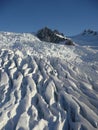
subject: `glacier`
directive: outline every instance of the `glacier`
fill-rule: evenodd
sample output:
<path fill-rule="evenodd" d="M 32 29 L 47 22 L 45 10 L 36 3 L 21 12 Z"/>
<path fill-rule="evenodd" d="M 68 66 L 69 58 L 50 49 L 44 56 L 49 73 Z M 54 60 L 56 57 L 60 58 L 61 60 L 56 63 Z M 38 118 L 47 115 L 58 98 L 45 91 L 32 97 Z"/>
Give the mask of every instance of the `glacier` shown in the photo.
<path fill-rule="evenodd" d="M 4 32 L 0 32 L 0 130 L 98 130 L 98 49 L 94 49 L 88 46 L 82 46 L 78 44 L 74 46 L 63 45 L 61 44 L 49 43 L 40 41 L 37 37 L 29 33 L 20 33 Z M 75 37 L 75 42 L 79 44 L 79 39 Z M 98 42 L 96 39 L 96 43 Z"/>

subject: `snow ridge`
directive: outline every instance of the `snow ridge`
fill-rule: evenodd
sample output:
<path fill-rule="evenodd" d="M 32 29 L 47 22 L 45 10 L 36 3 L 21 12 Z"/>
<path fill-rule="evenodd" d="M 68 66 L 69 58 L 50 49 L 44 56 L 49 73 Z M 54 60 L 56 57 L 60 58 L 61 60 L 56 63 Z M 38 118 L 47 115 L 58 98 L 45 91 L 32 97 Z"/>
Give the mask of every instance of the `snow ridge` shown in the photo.
<path fill-rule="evenodd" d="M 15 34 L 7 33 L 7 35 L 1 34 L 4 39 L 2 40 L 2 44 L 0 44 L 0 105 L 0 129 L 3 130 L 55 130 L 98 130 L 98 66 L 98 51 L 84 47 L 76 46 L 72 47 L 61 45 L 55 45 L 51 43 L 47 43 L 39 41 L 36 37 L 29 34 Z M 19 44 L 16 46 L 15 38 L 17 41 L 17 35 L 19 36 L 18 39 Z M 11 37 L 11 40 L 9 42 L 7 36 Z"/>

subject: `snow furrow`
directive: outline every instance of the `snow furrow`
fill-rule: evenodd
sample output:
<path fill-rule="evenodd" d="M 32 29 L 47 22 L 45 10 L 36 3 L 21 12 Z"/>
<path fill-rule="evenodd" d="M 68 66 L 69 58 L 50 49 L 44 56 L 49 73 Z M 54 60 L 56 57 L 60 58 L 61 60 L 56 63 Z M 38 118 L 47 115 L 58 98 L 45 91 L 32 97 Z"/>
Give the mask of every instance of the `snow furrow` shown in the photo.
<path fill-rule="evenodd" d="M 38 129 L 51 128 L 51 127 L 48 125 L 52 123 L 52 128 L 58 130 L 61 129 L 65 129 L 65 125 L 67 129 L 79 129 L 85 127 L 87 127 L 83 124 L 82 124 L 85 120 L 90 124 L 89 127 L 91 129 L 97 129 L 98 127 L 98 116 L 96 115 L 98 112 L 97 105 L 98 107 L 97 102 L 93 102 L 93 104 L 91 99 L 97 100 L 97 96 L 94 92 L 92 86 L 90 89 L 90 83 L 88 84 L 80 81 L 79 83 L 74 81 L 76 81 L 78 77 L 78 71 L 73 71 L 74 65 L 71 65 L 69 69 L 65 60 L 65 63 L 63 63 L 58 58 L 57 62 L 52 62 L 54 59 L 49 62 L 48 64 L 43 60 L 37 58 L 37 62 L 33 59 L 27 56 L 26 58 L 19 57 L 17 58 L 22 60 L 20 64 L 15 61 L 17 61 L 15 53 L 13 51 L 14 56 L 9 59 L 4 60 L 2 56 L 8 57 L 9 53 L 5 50 L 0 50 L 2 51 L 2 55 L 0 57 L 3 61 L 3 63 L 1 67 L 0 80 L 0 88 L 5 88 L 7 94 L 3 93 L 3 91 L 1 95 L 5 94 L 4 95 L 4 97 L 0 97 L 1 101 L 0 105 L 3 104 L 0 109 L 1 116 L 6 117 L 6 121 L 2 118 L 2 123 L 1 121 L 0 129 L 4 129 L 7 130 L 8 128 L 12 130 L 15 129 L 17 130 L 22 128 L 27 130 L 32 129 Z M 24 71 L 28 70 L 28 69 L 33 71 L 29 71 L 24 74 Z M 6 95 L 11 95 L 10 96 L 9 100 L 5 99 L 9 96 Z M 37 99 L 32 101 L 32 100 L 36 95 Z M 43 127 L 41 128 L 41 122 L 43 122 Z M 95 108 L 96 112 L 92 111 L 93 108 Z M 57 74 L 53 73 L 54 69 Z M 10 88 L 10 91 L 8 91 L 8 88 Z M 84 99 L 82 101 L 82 95 Z M 85 103 L 85 97 L 87 101 Z M 32 74 L 30 75 L 29 76 L 29 72 Z M 3 90 L 1 89 L 0 89 L 1 92 Z M 68 74 L 66 73 L 70 73 L 70 75 Z M 75 101 L 74 97 L 76 97 Z M 92 106 L 91 108 L 90 110 L 90 106 Z M 31 59 L 32 61 L 28 60 Z M 81 74 L 80 77 L 78 78 L 81 78 Z"/>
<path fill-rule="evenodd" d="M 0 50 L 0 130 L 22 130 L 20 129 L 27 130 L 98 130 L 98 72 L 97 74 L 98 69 L 97 64 L 98 66 L 98 60 L 93 61 L 88 63 L 83 60 L 85 58 L 86 50 L 81 50 L 82 58 L 78 55 L 81 53 L 78 53 L 79 49 L 78 47 L 74 48 L 70 48 L 62 46 L 52 45 L 47 43 L 43 43 L 40 46 L 40 41 L 35 37 L 31 38 L 31 36 L 29 33 L 27 38 L 26 34 L 21 35 L 21 36 L 13 34 L 12 35 L 3 33 L 3 42 L 8 43 L 6 42 L 10 41 L 10 47 L 6 47 L 9 49 L 2 49 L 3 45 Z M 26 42 L 25 45 L 21 45 L 22 49 L 16 48 L 12 48 L 16 44 L 11 44 L 20 37 L 21 44 L 26 38 Z M 32 40 L 38 44 L 36 45 L 31 42 Z M 93 52 L 89 52 L 91 57 Z M 45 55 L 47 51 L 49 54 Z M 10 40 L 14 37 L 13 41 Z M 42 51 L 46 48 L 45 52 Z M 29 48 L 31 50 L 25 50 Z M 65 49 L 67 52 L 64 53 Z M 39 47 L 37 52 L 37 47 Z M 98 54 L 96 51 L 96 55 Z"/>

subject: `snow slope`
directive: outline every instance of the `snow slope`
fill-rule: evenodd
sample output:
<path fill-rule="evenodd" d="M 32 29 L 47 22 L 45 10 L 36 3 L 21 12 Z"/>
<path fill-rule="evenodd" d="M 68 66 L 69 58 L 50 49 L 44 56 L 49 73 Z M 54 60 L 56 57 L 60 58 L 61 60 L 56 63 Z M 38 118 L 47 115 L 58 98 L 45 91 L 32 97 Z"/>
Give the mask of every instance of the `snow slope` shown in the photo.
<path fill-rule="evenodd" d="M 88 46 L 94 49 L 98 49 L 98 32 L 93 31 L 89 32 L 89 30 L 87 31 L 82 33 L 78 35 L 74 36 L 71 37 L 73 41 L 80 45 L 84 46 Z"/>
<path fill-rule="evenodd" d="M 6 32 L 1 32 L 0 35 L 0 130 L 98 130 L 98 50 L 93 50 L 92 48 L 79 46 L 69 46 L 59 45 L 51 43 L 42 42 L 34 36 L 28 33 L 22 33 L 22 34 Z"/>

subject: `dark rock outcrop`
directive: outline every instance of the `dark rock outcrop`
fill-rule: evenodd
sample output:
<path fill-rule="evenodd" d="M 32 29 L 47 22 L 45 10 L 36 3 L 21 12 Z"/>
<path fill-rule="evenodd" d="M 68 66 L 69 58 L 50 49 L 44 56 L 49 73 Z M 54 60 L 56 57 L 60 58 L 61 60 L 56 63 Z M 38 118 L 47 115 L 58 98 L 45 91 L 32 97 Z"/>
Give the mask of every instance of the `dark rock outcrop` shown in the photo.
<path fill-rule="evenodd" d="M 62 43 L 68 45 L 74 45 L 72 41 L 68 39 L 65 38 L 63 33 L 61 33 L 57 30 L 53 30 L 53 31 L 50 29 L 46 27 L 42 29 L 37 32 L 37 34 L 36 34 L 38 38 L 42 41 L 56 43 Z"/>
<path fill-rule="evenodd" d="M 97 32 L 90 29 L 86 30 L 84 30 L 82 34 L 83 35 L 98 35 L 98 33 Z"/>
<path fill-rule="evenodd" d="M 65 40 L 65 45 L 75 45 L 72 40 L 68 39 Z"/>

